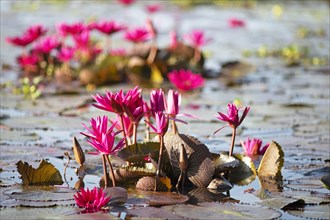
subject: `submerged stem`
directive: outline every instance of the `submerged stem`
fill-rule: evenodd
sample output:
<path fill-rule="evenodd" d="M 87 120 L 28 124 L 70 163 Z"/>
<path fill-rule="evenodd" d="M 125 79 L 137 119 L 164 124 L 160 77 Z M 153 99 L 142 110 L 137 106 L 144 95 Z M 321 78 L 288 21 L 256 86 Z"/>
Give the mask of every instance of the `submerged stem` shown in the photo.
<path fill-rule="evenodd" d="M 232 137 L 231 145 L 230 149 L 229 156 L 232 156 L 234 148 L 235 140 L 236 132 L 236 128 L 233 128 Z"/>
<path fill-rule="evenodd" d="M 116 182 L 114 173 L 113 168 L 111 162 L 109 158 L 109 155 L 107 155 L 106 158 L 109 165 L 111 178 L 112 180 L 112 184 L 114 188 L 116 185 L 116 183 L 114 182 Z"/>

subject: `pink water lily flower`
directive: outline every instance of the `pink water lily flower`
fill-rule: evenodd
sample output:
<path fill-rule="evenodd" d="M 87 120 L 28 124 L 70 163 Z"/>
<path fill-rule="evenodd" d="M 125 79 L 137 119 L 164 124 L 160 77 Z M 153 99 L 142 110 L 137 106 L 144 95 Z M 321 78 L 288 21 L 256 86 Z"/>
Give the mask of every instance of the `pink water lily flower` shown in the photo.
<path fill-rule="evenodd" d="M 60 35 L 64 37 L 68 35 L 73 35 L 80 34 L 84 31 L 89 30 L 87 26 L 82 22 L 75 22 L 77 23 L 68 24 L 64 23 L 60 23 L 56 25 L 57 31 Z"/>
<path fill-rule="evenodd" d="M 242 122 L 248 113 L 250 109 L 250 107 L 245 107 L 241 116 L 240 118 L 238 113 L 239 109 L 235 104 L 233 104 L 229 103 L 228 106 L 228 111 L 227 115 L 223 113 L 219 112 L 218 111 L 219 116 L 217 116 L 218 119 L 224 121 L 228 123 L 228 124 L 232 129 L 232 139 L 229 153 L 229 157 L 233 155 L 234 145 L 235 145 L 236 129 Z M 220 130 L 226 126 L 224 126 L 214 132 L 215 135 L 219 130 Z"/>
<path fill-rule="evenodd" d="M 119 31 L 127 29 L 126 28 L 126 26 L 122 24 L 120 24 L 114 21 L 107 21 L 103 20 L 97 23 L 96 24 L 95 28 L 99 31 L 105 34 L 110 35 Z"/>
<path fill-rule="evenodd" d="M 179 114 L 179 107 L 181 103 L 181 96 L 179 92 L 178 91 L 170 90 L 169 89 L 167 97 L 167 101 L 165 103 L 165 110 L 167 114 L 174 118 Z"/>
<path fill-rule="evenodd" d="M 75 51 L 75 48 L 68 46 L 66 47 L 61 47 L 60 51 L 58 52 L 57 57 L 61 62 L 67 62 L 71 60 L 74 55 Z"/>
<path fill-rule="evenodd" d="M 18 57 L 17 56 L 17 61 L 21 68 L 23 69 L 32 67 L 36 65 L 38 61 L 39 60 L 37 55 L 35 54 L 33 54 L 25 55 L 24 54 L 22 55 Z"/>
<path fill-rule="evenodd" d="M 188 91 L 193 90 L 199 88 L 203 86 L 205 80 L 203 78 L 200 74 L 193 73 L 192 71 L 188 70 L 181 69 L 179 70 L 175 70 L 171 72 L 168 74 L 168 78 L 173 85 L 178 89 L 182 91 Z"/>
<path fill-rule="evenodd" d="M 10 37 L 6 38 L 6 41 L 12 45 L 24 47 L 30 44 L 36 40 L 41 36 L 43 35 L 48 31 L 41 25 L 33 25 L 26 30 L 22 36 L 18 37 Z"/>
<path fill-rule="evenodd" d="M 153 129 L 155 133 L 161 136 L 164 136 L 167 131 L 169 122 L 169 117 L 163 112 L 160 111 L 155 113 L 155 118 L 156 124 L 155 126 L 150 123 L 149 121 L 145 120 L 146 123 Z"/>
<path fill-rule="evenodd" d="M 92 190 L 81 188 L 80 191 L 75 194 L 74 197 L 75 200 L 77 205 L 81 208 L 98 210 L 102 208 L 104 206 L 110 201 L 111 197 L 112 196 L 107 196 L 105 192 L 100 188 L 95 187 Z"/>
<path fill-rule="evenodd" d="M 123 107 L 123 102 L 125 97 L 122 90 L 118 91 L 120 92 L 113 93 L 108 91 L 107 90 L 105 96 L 100 96 L 102 95 L 97 94 L 94 96 L 92 96 L 97 103 L 92 105 L 95 107 L 106 111 L 113 112 L 119 114 L 123 114 L 124 112 L 122 105 Z"/>
<path fill-rule="evenodd" d="M 253 139 L 247 138 L 245 142 L 241 141 L 241 144 L 246 155 L 252 159 L 254 160 L 258 158 L 259 155 L 263 155 L 267 149 L 269 145 L 269 143 L 262 147 L 262 139 L 252 138 Z"/>
<path fill-rule="evenodd" d="M 122 131 L 120 131 L 114 132 L 114 128 L 116 124 L 114 124 L 110 127 L 108 127 L 108 119 L 107 115 L 102 117 L 97 117 L 96 119 L 92 118 L 90 119 L 91 128 L 90 128 L 84 124 L 83 125 L 87 130 L 90 133 L 81 132 L 81 135 L 82 134 L 89 138 L 88 143 L 98 151 L 98 152 L 92 154 L 98 154 L 100 153 L 106 155 L 114 155 L 124 147 L 124 139 L 121 139 L 116 145 L 114 144 L 116 135 Z"/>
<path fill-rule="evenodd" d="M 110 119 L 111 123 L 114 124 L 115 124 L 115 128 L 119 131 L 123 131 L 121 130 L 125 129 L 125 133 L 127 137 L 132 137 L 133 135 L 133 123 L 132 125 L 131 121 L 127 115 L 125 114 L 122 115 L 124 125 L 124 129 L 121 125 L 121 118 L 117 113 L 116 118 L 117 119 Z"/>
<path fill-rule="evenodd" d="M 35 24 L 37 25 L 33 25 L 28 28 L 25 33 L 30 36 L 35 40 L 47 33 L 48 30 L 42 25 L 40 24 Z"/>
<path fill-rule="evenodd" d="M 21 37 L 8 37 L 6 38 L 6 42 L 11 44 L 15 46 L 19 46 L 24 47 L 30 44 L 35 40 L 29 36 L 25 36 L 25 35 Z"/>
<path fill-rule="evenodd" d="M 141 120 L 144 115 L 144 101 L 141 94 L 142 89 L 140 89 L 137 85 L 136 87 L 128 91 L 125 96 L 123 103 L 123 108 L 125 112 L 132 122 L 132 123 L 136 124 Z"/>
<path fill-rule="evenodd" d="M 161 9 L 161 5 L 156 3 L 154 4 L 150 4 L 145 6 L 146 10 L 150 13 L 153 14 L 151 13 L 155 13 L 157 12 Z"/>
<path fill-rule="evenodd" d="M 207 44 L 211 41 L 211 38 L 207 38 L 204 36 L 204 32 L 200 30 L 194 30 L 189 34 L 184 35 L 184 39 L 187 40 L 190 45 L 195 48 L 199 48 Z"/>
<path fill-rule="evenodd" d="M 220 120 L 228 123 L 230 127 L 231 127 L 236 129 L 242 122 L 248 113 L 250 109 L 250 107 L 245 107 L 241 116 L 240 118 L 239 115 L 239 109 L 235 104 L 229 103 L 228 106 L 227 115 L 221 112 L 218 112 L 219 116 L 216 117 Z M 215 132 L 215 133 L 219 131 L 221 128 L 220 129 Z"/>
<path fill-rule="evenodd" d="M 110 49 L 109 54 L 112 56 L 125 56 L 127 54 L 125 48 L 119 48 L 117 49 Z"/>
<path fill-rule="evenodd" d="M 126 6 L 128 6 L 134 3 L 136 1 L 134 0 L 117 0 L 118 2 Z"/>
<path fill-rule="evenodd" d="M 124 37 L 127 41 L 130 41 L 134 43 L 139 43 L 144 42 L 150 39 L 151 37 L 150 33 L 149 32 L 146 28 L 135 28 L 137 29 L 130 30 L 125 32 Z"/>
<path fill-rule="evenodd" d="M 233 28 L 242 27 L 246 26 L 245 25 L 245 24 L 244 20 L 239 19 L 235 18 L 230 18 L 228 21 L 229 26 Z"/>
<path fill-rule="evenodd" d="M 153 115 L 157 112 L 161 111 L 162 113 L 165 109 L 165 102 L 164 93 L 162 89 L 158 89 L 156 90 L 152 90 L 150 93 L 150 102 L 151 110 Z"/>
<path fill-rule="evenodd" d="M 59 40 L 54 36 L 49 36 L 42 39 L 38 42 L 37 43 L 34 48 L 36 52 L 40 52 L 45 54 L 49 54 L 53 49 L 57 48 L 60 44 Z"/>
<path fill-rule="evenodd" d="M 88 48 L 90 44 L 90 34 L 88 30 L 85 30 L 81 32 L 81 33 L 73 35 L 73 37 L 75 44 L 77 48 Z"/>

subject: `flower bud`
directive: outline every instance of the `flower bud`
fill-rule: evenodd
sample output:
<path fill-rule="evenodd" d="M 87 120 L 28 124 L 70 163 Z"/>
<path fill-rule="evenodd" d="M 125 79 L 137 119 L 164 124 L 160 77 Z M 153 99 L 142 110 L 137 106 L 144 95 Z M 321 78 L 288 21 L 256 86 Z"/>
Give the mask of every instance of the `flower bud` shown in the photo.
<path fill-rule="evenodd" d="M 75 159 L 77 163 L 81 166 L 82 166 L 85 161 L 85 156 L 83 151 L 79 143 L 75 137 L 73 139 L 73 150 Z"/>
<path fill-rule="evenodd" d="M 188 166 L 188 160 L 186 151 L 183 144 L 181 144 L 180 151 L 179 165 L 181 170 L 187 170 Z"/>

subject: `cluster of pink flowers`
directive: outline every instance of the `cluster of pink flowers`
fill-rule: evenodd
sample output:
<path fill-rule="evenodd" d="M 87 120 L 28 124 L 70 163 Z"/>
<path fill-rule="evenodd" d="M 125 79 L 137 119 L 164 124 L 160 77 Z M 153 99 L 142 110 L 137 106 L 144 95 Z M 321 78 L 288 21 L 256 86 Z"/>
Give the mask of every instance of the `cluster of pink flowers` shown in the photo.
<path fill-rule="evenodd" d="M 81 22 L 67 23 L 65 22 L 56 24 L 56 31 L 46 36 L 44 35 L 49 31 L 42 25 L 34 25 L 30 27 L 20 36 L 8 37 L 7 42 L 13 45 L 23 47 L 23 53 L 17 58 L 17 62 L 26 76 L 32 76 L 39 75 L 48 77 L 53 76 L 57 73 L 68 73 L 72 80 L 78 79 L 80 71 L 86 67 L 89 68 L 94 65 L 101 65 L 96 63 L 97 57 L 116 56 L 125 57 L 128 53 L 122 48 L 114 49 L 110 47 L 110 37 L 116 33 L 123 32 L 123 40 L 134 43 L 134 47 L 147 41 L 152 40 L 147 64 L 153 63 L 157 56 L 158 49 L 156 44 L 157 30 L 151 19 L 147 18 L 146 23 L 144 27 L 132 28 L 112 20 L 105 20 L 95 21 L 88 23 Z M 197 89 L 203 86 L 204 82 L 202 75 L 185 69 L 176 70 L 170 67 L 170 73 L 161 73 L 167 75 L 170 82 L 180 91 L 188 91 Z M 189 45 L 195 49 L 195 60 L 199 61 L 201 54 L 200 48 L 210 42 L 211 39 L 206 37 L 203 31 L 194 29 L 191 33 L 184 35 Z M 93 31 L 97 31 L 105 35 L 106 48 L 96 41 L 92 40 L 92 35 Z M 176 32 L 170 32 L 171 42 L 169 48 L 174 49 L 180 44 L 185 45 L 177 39 L 179 39 Z M 154 13 L 162 8 L 160 4 L 150 4 L 145 6 L 149 13 Z M 136 117 L 138 113 L 131 110 L 126 106 L 125 112 L 129 118 Z M 129 5 L 135 2 L 134 0 L 120 0 L 122 4 Z M 107 56 L 98 56 L 103 53 Z M 131 102 L 128 99 L 124 102 Z"/>
<path fill-rule="evenodd" d="M 168 76 L 169 81 L 178 89 L 181 91 L 188 91 L 193 90 L 199 88 L 203 86 L 205 80 L 204 79 L 200 74 L 193 73 L 192 71 L 188 70 L 181 69 L 179 70 L 175 70 L 169 73 Z"/>
<path fill-rule="evenodd" d="M 118 114 L 116 120 L 112 120 L 113 123 L 117 123 L 117 128 L 122 131 L 128 141 L 134 135 L 133 143 L 136 143 L 136 129 L 140 121 L 144 117 L 154 117 L 156 120 L 156 127 L 151 124 L 149 120 L 146 121 L 157 134 L 165 134 L 166 130 L 165 130 L 168 117 L 174 118 L 178 115 L 181 96 L 177 91 L 169 90 L 167 100 L 164 97 L 164 92 L 161 90 L 153 90 L 150 95 L 150 108 L 146 101 L 142 98 L 141 90 L 139 87 L 135 87 L 124 94 L 122 90 L 118 92 L 114 93 L 107 91 L 104 96 L 97 94 L 93 97 L 96 102 L 93 106 L 100 109 Z"/>
<path fill-rule="evenodd" d="M 112 126 L 108 129 L 108 118 L 105 116 L 90 120 L 91 128 L 90 128 L 83 124 L 89 133 L 82 132 L 82 134 L 89 138 L 88 143 L 96 149 L 99 153 L 107 155 L 114 155 L 126 145 L 137 143 L 137 127 L 142 118 L 145 117 L 146 126 L 151 128 L 160 138 L 161 148 L 163 147 L 163 143 L 162 139 L 169 127 L 169 119 L 173 120 L 172 128 L 175 133 L 176 129 L 175 121 L 185 122 L 176 118 L 181 115 L 191 116 L 187 114 L 179 114 L 179 108 L 181 100 L 181 96 L 178 91 L 170 90 L 168 91 L 167 100 L 162 89 L 152 90 L 150 94 L 150 106 L 143 98 L 141 92 L 143 90 L 136 86 L 136 87 L 130 90 L 125 93 L 121 90 L 115 93 L 106 91 L 104 95 L 97 94 L 93 97 L 96 102 L 93 106 L 102 110 L 108 111 L 116 114 L 116 120 L 111 120 Z M 124 137 L 115 146 L 114 143 L 115 135 L 122 132 Z M 161 154 L 159 157 L 159 167 L 161 162 Z M 154 125 L 151 121 L 152 117 L 154 120 Z M 113 132 L 115 127 L 118 132 Z M 131 138 L 133 135 L 133 143 Z"/>

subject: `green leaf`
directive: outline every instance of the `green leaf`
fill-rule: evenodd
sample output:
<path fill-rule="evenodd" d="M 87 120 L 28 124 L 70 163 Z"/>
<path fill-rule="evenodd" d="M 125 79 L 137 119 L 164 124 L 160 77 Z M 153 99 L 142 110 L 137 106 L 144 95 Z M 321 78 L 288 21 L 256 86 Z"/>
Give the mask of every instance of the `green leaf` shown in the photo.
<path fill-rule="evenodd" d="M 266 151 L 260 163 L 258 170 L 258 174 L 259 178 L 266 178 L 281 179 L 282 175 L 281 174 L 281 168 L 283 167 L 284 161 L 284 153 L 280 145 L 274 141 L 272 141 Z"/>
<path fill-rule="evenodd" d="M 226 170 L 234 168 L 240 166 L 240 161 L 234 157 L 232 156 L 227 155 L 229 154 L 225 154 L 221 153 L 223 154 L 217 154 L 214 158 L 213 162 L 214 162 L 215 169 L 216 174 L 220 173 Z"/>
<path fill-rule="evenodd" d="M 35 169 L 30 165 L 26 162 L 23 163 L 21 160 L 15 165 L 17 165 L 17 169 L 20 174 L 24 185 L 37 186 L 46 185 L 62 185 L 63 183 L 62 177 L 59 171 L 50 163 L 44 160 L 41 161 L 38 168 L 36 169 Z"/>

